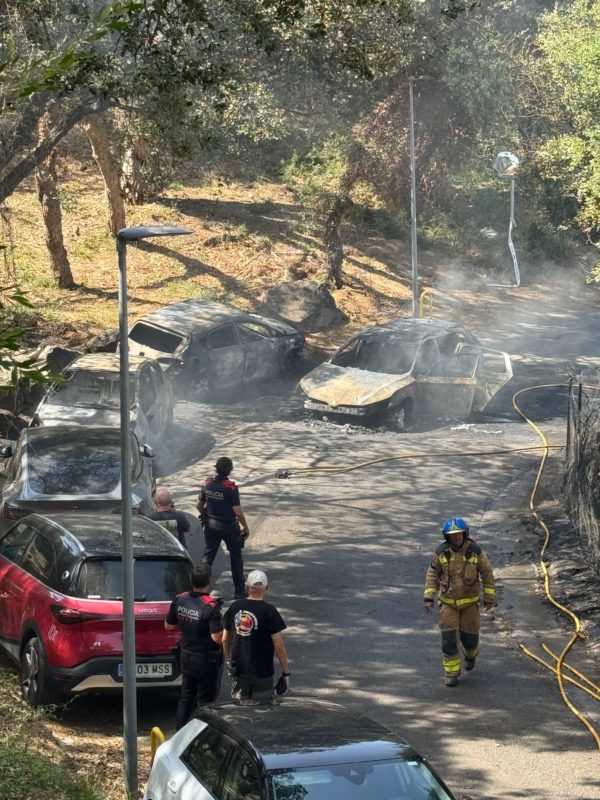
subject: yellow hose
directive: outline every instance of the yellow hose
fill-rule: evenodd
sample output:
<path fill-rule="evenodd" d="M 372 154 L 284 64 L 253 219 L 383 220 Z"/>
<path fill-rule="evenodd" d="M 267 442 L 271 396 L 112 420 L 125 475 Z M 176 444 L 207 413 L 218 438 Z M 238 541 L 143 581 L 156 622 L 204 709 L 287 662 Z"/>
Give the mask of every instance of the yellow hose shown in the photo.
<path fill-rule="evenodd" d="M 564 384 L 546 384 L 526 388 L 514 393 L 512 400 L 513 407 L 526 423 L 532 427 L 543 443 L 544 451 L 530 497 L 529 507 L 532 514 L 544 532 L 545 536 L 544 542 L 540 555 L 540 565 L 544 579 L 544 588 L 547 599 L 558 609 L 573 621 L 575 629 L 556 661 L 555 672 L 560 692 L 564 702 L 571 711 L 588 729 L 594 738 L 597 746 L 600 751 L 600 735 L 586 716 L 571 703 L 565 691 L 564 682 L 567 678 L 563 674 L 564 660 L 576 641 L 580 637 L 581 625 L 579 618 L 571 611 L 557 601 L 551 594 L 547 566 L 543 559 L 550 540 L 550 533 L 548 528 L 536 511 L 534 502 L 548 455 L 549 446 L 543 433 L 537 425 L 525 415 L 516 402 L 517 398 L 524 393 L 535 390 L 553 388 L 566 388 Z M 527 655 L 534 657 L 526 648 L 522 648 Z"/>

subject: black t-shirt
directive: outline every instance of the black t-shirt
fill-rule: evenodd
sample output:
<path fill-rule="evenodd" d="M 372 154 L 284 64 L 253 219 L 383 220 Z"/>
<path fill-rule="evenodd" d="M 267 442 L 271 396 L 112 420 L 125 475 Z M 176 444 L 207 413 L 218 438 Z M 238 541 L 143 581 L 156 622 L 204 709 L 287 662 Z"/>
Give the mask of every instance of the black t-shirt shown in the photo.
<path fill-rule="evenodd" d="M 234 522 L 236 517 L 232 507 L 240 505 L 239 489 L 234 482 L 227 478 L 221 478 L 215 476 L 207 479 L 201 487 L 200 496 L 201 500 L 205 502 L 206 515 L 209 522 L 214 521 L 221 524 L 230 524 Z"/>
<path fill-rule="evenodd" d="M 184 547 L 187 547 L 185 533 L 190 529 L 191 525 L 187 517 L 183 512 L 175 510 L 161 512 L 156 511 L 148 515 L 150 519 L 156 521 L 176 537 Z"/>
<path fill-rule="evenodd" d="M 180 595 L 173 600 L 166 618 L 167 623 L 179 626 L 182 635 L 181 640 L 182 648 L 196 652 L 216 651 L 220 649 L 219 645 L 215 643 L 210 634 L 222 631 L 223 627 L 219 605 L 209 594 L 192 591 Z"/>
<path fill-rule="evenodd" d="M 236 674 L 243 677 L 266 678 L 274 674 L 273 658 L 274 648 L 271 636 L 284 630 L 287 626 L 275 606 L 263 600 L 244 599 L 233 602 L 223 617 L 223 624 L 229 635 L 231 643 L 230 659 L 234 662 Z"/>

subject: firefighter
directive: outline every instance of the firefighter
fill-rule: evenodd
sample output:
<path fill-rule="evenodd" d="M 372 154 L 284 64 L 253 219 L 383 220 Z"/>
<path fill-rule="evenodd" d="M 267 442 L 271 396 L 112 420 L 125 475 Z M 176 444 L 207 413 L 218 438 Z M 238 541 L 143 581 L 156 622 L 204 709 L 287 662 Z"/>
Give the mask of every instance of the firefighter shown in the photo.
<path fill-rule="evenodd" d="M 439 618 L 442 643 L 442 658 L 445 686 L 456 686 L 461 672 L 461 660 L 459 652 L 459 639 L 463 651 L 466 672 L 474 668 L 479 649 L 480 607 L 482 588 L 484 609 L 488 611 L 496 605 L 495 581 L 491 565 L 483 550 L 469 535 L 469 528 L 465 520 L 459 517 L 451 517 L 444 523 L 442 531 L 445 541 L 436 549 L 427 572 L 424 594 L 425 610 L 430 613 L 433 609 L 435 596 L 439 594 L 440 613 Z"/>

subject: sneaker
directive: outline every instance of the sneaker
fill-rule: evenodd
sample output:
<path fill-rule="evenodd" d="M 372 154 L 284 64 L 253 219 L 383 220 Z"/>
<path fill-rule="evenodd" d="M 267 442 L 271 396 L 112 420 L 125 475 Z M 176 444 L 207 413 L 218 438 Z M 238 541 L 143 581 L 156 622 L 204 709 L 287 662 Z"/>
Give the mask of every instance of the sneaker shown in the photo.
<path fill-rule="evenodd" d="M 476 663 L 475 659 L 465 659 L 465 669 L 466 671 L 470 671 L 474 669 Z"/>
<path fill-rule="evenodd" d="M 458 678 L 454 676 L 446 676 L 444 680 L 445 685 L 450 687 L 457 686 L 458 682 Z"/>

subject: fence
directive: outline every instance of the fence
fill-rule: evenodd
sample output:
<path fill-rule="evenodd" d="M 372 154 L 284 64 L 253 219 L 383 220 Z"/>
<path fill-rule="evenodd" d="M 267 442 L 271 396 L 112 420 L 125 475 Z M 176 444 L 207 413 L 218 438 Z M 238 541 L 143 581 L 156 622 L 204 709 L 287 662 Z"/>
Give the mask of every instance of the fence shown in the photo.
<path fill-rule="evenodd" d="M 564 487 L 567 506 L 573 522 L 587 538 L 596 570 L 600 572 L 600 370 L 586 370 L 581 374 L 579 383 L 571 381 L 569 392 L 569 402 L 567 424 L 567 448 Z"/>

